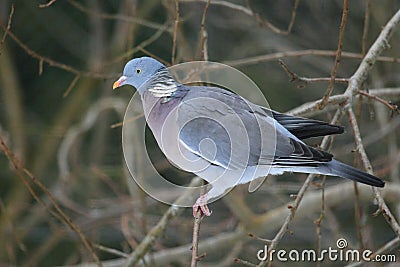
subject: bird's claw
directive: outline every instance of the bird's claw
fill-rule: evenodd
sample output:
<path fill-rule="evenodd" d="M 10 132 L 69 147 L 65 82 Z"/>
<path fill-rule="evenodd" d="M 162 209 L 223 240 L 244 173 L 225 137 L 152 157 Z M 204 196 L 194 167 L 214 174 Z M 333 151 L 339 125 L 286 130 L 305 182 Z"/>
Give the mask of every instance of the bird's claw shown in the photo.
<path fill-rule="evenodd" d="M 207 201 L 208 199 L 206 194 L 201 196 L 196 200 L 196 202 L 193 206 L 193 215 L 196 219 L 199 215 L 200 218 L 203 213 L 206 216 L 210 216 L 212 213 L 212 211 L 210 211 L 207 205 Z M 200 211 L 200 215 L 199 213 Z"/>

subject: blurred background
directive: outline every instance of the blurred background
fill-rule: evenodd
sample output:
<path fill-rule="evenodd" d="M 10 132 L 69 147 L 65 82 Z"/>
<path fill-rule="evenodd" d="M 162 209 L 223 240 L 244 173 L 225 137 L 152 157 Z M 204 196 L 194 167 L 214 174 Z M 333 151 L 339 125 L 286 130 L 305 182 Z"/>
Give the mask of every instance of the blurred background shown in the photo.
<path fill-rule="evenodd" d="M 330 77 L 337 48 L 343 1 L 300 0 L 293 16 L 294 0 L 271 1 L 242 0 L 214 1 L 205 9 L 206 1 L 182 0 L 116 0 L 18 1 L 2 0 L 0 4 L 0 137 L 15 156 L 22 172 L 18 173 L 4 151 L 0 155 L 0 266 L 65 266 L 95 263 L 96 256 L 106 266 L 121 266 L 125 256 L 135 250 L 152 227 L 158 222 L 169 207 L 149 197 L 137 187 L 126 168 L 121 145 L 121 125 L 125 109 L 135 90 L 129 86 L 112 92 L 112 84 L 120 75 L 126 62 L 132 58 L 149 54 L 169 65 L 205 58 L 202 49 L 206 48 L 208 59 L 236 67 L 253 79 L 263 92 L 271 107 L 280 112 L 289 111 L 307 102 L 321 99 L 329 83 L 292 82 L 277 60 L 281 58 L 291 71 L 300 76 L 312 78 Z M 286 174 L 278 177 L 270 177 L 256 193 L 248 194 L 246 185 L 238 187 L 222 200 L 210 205 L 213 215 L 203 220 L 200 235 L 200 254 L 206 253 L 199 266 L 244 266 L 243 260 L 257 265 L 256 252 L 264 247 L 265 242 L 246 235 L 250 233 L 272 240 L 288 213 L 287 207 L 304 182 L 306 175 Z M 346 238 L 351 248 L 377 250 L 394 240 L 385 253 L 399 254 L 399 239 L 381 214 L 374 214 L 377 208 L 369 188 L 360 187 L 363 193 L 357 193 L 350 182 L 330 177 L 325 180 L 318 177 L 309 189 L 310 199 L 298 213 L 277 248 L 315 249 L 335 246 L 338 238 Z M 376 174 L 388 182 L 389 188 L 385 198 L 393 214 L 399 219 L 400 118 L 398 114 L 383 104 L 368 97 L 354 103 L 366 150 Z M 400 0 L 354 0 L 349 2 L 349 11 L 343 39 L 343 55 L 336 75 L 341 78 L 349 78 L 386 23 L 400 7 Z M 146 260 L 138 263 L 147 266 L 189 266 L 193 221 L 191 209 L 184 209 L 178 217 L 172 219 L 151 247 Z M 393 88 L 392 93 L 380 95 L 387 103 L 400 104 L 400 59 L 400 29 L 396 30 L 383 58 L 376 63 L 363 90 Z M 361 168 L 348 120 L 345 115 L 339 123 L 345 126 L 345 133 L 335 138 L 330 151 L 340 160 Z M 152 160 L 161 174 L 171 177 L 179 184 L 188 184 L 193 176 L 172 167 L 159 151 L 149 132 L 147 147 Z M 305 112 L 300 115 L 330 121 L 338 106 L 329 106 L 321 112 Z M 333 95 L 343 93 L 347 83 L 335 83 Z M 78 227 L 92 245 L 87 245 L 77 233 Z M 342 266 L 344 263 L 322 262 L 323 266 Z M 319 145 L 319 138 L 307 141 L 311 145 Z M 294 266 L 309 266 L 309 263 L 297 262 Z M 206 39 L 201 29 L 203 16 Z M 274 266 L 285 265 L 277 261 Z M 42 187 L 31 178 L 39 180 Z M 4 34 L 8 24 L 10 31 Z M 321 194 L 326 191 L 326 200 Z"/>

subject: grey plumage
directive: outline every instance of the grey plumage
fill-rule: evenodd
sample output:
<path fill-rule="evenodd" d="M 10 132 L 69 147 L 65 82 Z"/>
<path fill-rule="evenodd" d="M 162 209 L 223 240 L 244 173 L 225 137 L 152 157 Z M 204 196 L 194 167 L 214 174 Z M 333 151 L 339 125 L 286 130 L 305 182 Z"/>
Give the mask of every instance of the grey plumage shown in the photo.
<path fill-rule="evenodd" d="M 338 176 L 377 187 L 384 187 L 384 182 L 378 178 L 335 160 L 331 154 L 307 145 L 301 140 L 312 137 L 343 133 L 343 127 L 315 120 L 286 115 L 254 104 L 231 92 L 217 87 L 187 86 L 175 82 L 164 66 L 156 60 L 149 58 L 140 58 L 129 61 L 124 70 L 124 75 L 113 86 L 117 87 L 126 84 L 134 85 L 141 95 L 147 122 L 153 133 L 161 149 L 174 164 L 184 170 L 193 172 L 212 184 L 212 188 L 205 197 L 198 200 L 195 207 L 205 205 L 207 200 L 215 198 L 222 194 L 228 189 L 240 183 L 246 183 L 256 178 L 270 174 L 278 175 L 284 172 L 296 172 L 313 173 Z M 207 214 L 208 209 L 201 209 Z"/>

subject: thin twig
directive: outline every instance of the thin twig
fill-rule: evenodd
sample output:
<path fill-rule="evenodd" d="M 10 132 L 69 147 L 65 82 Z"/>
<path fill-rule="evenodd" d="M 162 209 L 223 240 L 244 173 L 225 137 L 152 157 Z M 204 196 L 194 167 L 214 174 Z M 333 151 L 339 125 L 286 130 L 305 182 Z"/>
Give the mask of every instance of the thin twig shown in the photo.
<path fill-rule="evenodd" d="M 83 244 L 88 250 L 91 254 L 92 257 L 98 265 L 98 267 L 102 265 L 98 257 L 94 251 L 91 241 L 84 235 L 82 231 L 71 219 L 61 208 L 57 203 L 56 199 L 53 195 L 40 180 L 35 177 L 30 171 L 23 166 L 21 162 L 10 149 L 6 144 L 0 135 L 0 147 L 3 151 L 6 156 L 15 169 L 17 173 L 23 181 L 34 198 L 48 210 L 50 214 L 51 214 L 70 227 L 80 238 Z M 35 184 L 46 194 L 53 206 L 57 212 L 55 212 L 45 203 L 41 199 L 35 192 L 31 186 L 30 186 L 26 176 Z"/>
<path fill-rule="evenodd" d="M 110 127 L 110 128 L 114 128 L 121 127 L 127 123 L 129 122 L 129 123 L 134 121 L 144 116 L 144 114 L 138 114 L 138 115 L 125 119 L 124 120 L 124 121 L 112 124 Z"/>
<path fill-rule="evenodd" d="M 200 38 L 201 40 L 201 54 L 202 60 L 207 61 L 208 61 L 207 41 L 207 33 L 205 28 L 205 24 L 207 12 L 209 8 L 211 0 L 208 0 L 204 8 L 202 17 L 201 22 Z"/>
<path fill-rule="evenodd" d="M 79 75 L 76 75 L 74 79 L 72 80 L 70 84 L 66 90 L 63 95 L 64 98 L 67 97 L 72 90 L 76 84 L 80 77 Z"/>
<path fill-rule="evenodd" d="M 291 32 L 294 25 L 295 20 L 297 12 L 297 9 L 299 4 L 299 0 L 295 0 L 294 3 L 294 4 L 291 15 L 291 19 L 289 23 L 288 28 L 285 34 L 289 34 Z"/>
<path fill-rule="evenodd" d="M 325 82 L 331 82 L 332 79 L 329 77 L 315 78 L 311 78 L 300 76 L 290 70 L 287 65 L 282 61 L 284 60 L 279 59 L 278 62 L 285 71 L 290 79 L 290 82 L 302 82 L 306 84 L 310 83 Z M 334 82 L 339 83 L 347 83 L 349 79 L 345 78 L 336 78 L 335 77 Z M 297 86 L 300 88 L 301 88 L 305 87 L 302 85 Z"/>
<path fill-rule="evenodd" d="M 20 48 L 22 48 L 27 54 L 33 58 L 37 59 L 37 60 L 45 62 L 51 66 L 56 67 L 71 73 L 82 76 L 96 78 L 103 78 L 105 79 L 109 78 L 113 78 L 117 76 L 116 74 L 105 74 L 87 71 L 81 71 L 73 67 L 56 61 L 50 58 L 44 56 L 32 50 L 15 35 L 12 31 L 8 31 L 6 27 L 1 23 L 0 22 L 0 27 L 7 31 L 8 33 L 8 34 Z"/>
<path fill-rule="evenodd" d="M 375 63 L 378 59 L 380 54 L 389 47 L 389 41 L 393 34 L 395 28 L 400 22 L 400 10 L 398 10 L 387 23 L 382 30 L 380 34 L 368 51 L 356 71 L 350 79 L 348 86 L 345 92 L 349 97 L 353 96 L 359 89 L 360 91 L 361 86 L 368 76 Z M 348 101 L 353 101 L 350 97 Z"/>
<path fill-rule="evenodd" d="M 8 31 L 8 35 L 31 57 L 43 62 L 45 62 L 51 66 L 59 68 L 66 71 L 82 77 L 86 77 L 106 79 L 114 78 L 119 75 L 116 73 L 101 73 L 89 71 L 82 71 L 75 68 L 66 64 L 58 62 L 52 59 L 42 55 L 32 50 L 14 34 L 10 31 Z M 124 60 L 127 56 L 131 56 L 134 52 L 138 51 L 156 40 L 170 27 L 169 24 L 166 24 L 149 38 L 145 40 L 137 46 L 125 52 L 120 56 L 108 63 L 103 63 L 106 65 Z M 6 27 L 0 22 L 0 27 L 6 31 Z"/>
<path fill-rule="evenodd" d="M 172 51 L 171 60 L 171 64 L 173 65 L 175 64 L 175 60 L 176 54 L 178 28 L 179 24 L 180 17 L 179 4 L 179 0 L 175 0 L 175 18 L 173 36 Z"/>
<path fill-rule="evenodd" d="M 102 245 L 98 244 L 93 244 L 93 246 L 102 251 L 104 251 L 110 254 L 118 256 L 125 258 L 129 257 L 128 256 L 128 254 L 122 252 L 116 249 L 106 247 Z"/>
<path fill-rule="evenodd" d="M 14 12 L 14 4 L 11 4 L 11 7 L 8 19 L 7 25 L 6 27 L 3 35 L 0 42 L 0 57 L 2 53 L 2 48 L 8 33 L 9 33 L 10 29 L 11 29 L 11 25 L 12 19 Z"/>
<path fill-rule="evenodd" d="M 176 217 L 181 213 L 183 209 L 178 207 L 179 203 L 182 203 L 183 200 L 191 196 L 192 191 L 188 190 L 176 200 L 163 215 L 159 222 L 150 230 L 146 236 L 133 252 L 129 256 L 125 263 L 125 266 L 128 267 L 134 266 L 145 256 L 159 236 L 163 234 L 165 230 L 167 225 L 172 219 Z M 197 177 L 197 178 L 193 179 L 188 187 L 192 187 L 196 186 L 200 184 L 201 179 Z"/>
<path fill-rule="evenodd" d="M 343 6 L 342 17 L 341 21 L 339 34 L 337 51 L 336 53 L 335 62 L 331 72 L 331 79 L 325 94 L 322 99 L 318 108 L 323 109 L 326 105 L 328 99 L 332 92 L 334 87 L 337 70 L 338 69 L 341 58 L 343 43 L 344 33 L 347 19 L 348 9 L 348 0 L 344 0 L 343 2 Z"/>
<path fill-rule="evenodd" d="M 225 254 L 225 258 L 219 262 L 215 264 L 212 265 L 215 267 L 222 267 L 231 266 L 235 258 L 242 250 L 244 242 L 241 240 L 235 243 L 235 244 L 232 249 L 231 247 L 229 252 L 226 256 Z"/>
<path fill-rule="evenodd" d="M 268 239 L 262 238 L 260 237 L 251 233 L 249 233 L 248 236 L 256 240 L 262 241 L 263 242 L 269 244 L 273 241 Z"/>
<path fill-rule="evenodd" d="M 265 62 L 274 61 L 283 58 L 295 57 L 310 56 L 316 56 L 335 57 L 337 51 L 329 50 L 325 50 L 308 49 L 304 50 L 292 51 L 279 52 L 263 55 L 251 57 L 247 57 L 243 59 L 229 60 L 222 62 L 225 64 L 232 66 L 243 66 L 260 63 L 261 62 Z M 364 55 L 358 53 L 346 52 L 342 51 L 342 58 L 359 59 L 363 59 Z M 400 63 L 400 58 L 389 57 L 383 56 L 379 56 L 375 59 L 378 61 L 394 63 Z"/>
<path fill-rule="evenodd" d="M 125 263 L 124 267 L 129 267 L 133 266 L 141 260 L 151 248 L 154 243 L 157 239 L 164 231 L 169 221 L 180 213 L 182 209 L 174 205 L 172 205 L 164 214 L 160 221 L 150 230 L 146 236 L 132 254 L 130 254 Z"/>
<path fill-rule="evenodd" d="M 359 249 L 363 249 L 364 247 L 364 240 L 362 232 L 362 209 L 361 204 L 359 191 L 357 182 L 353 182 L 354 184 L 355 199 L 354 204 L 354 214 L 357 233 L 359 244 L 360 242 L 360 246 Z"/>
<path fill-rule="evenodd" d="M 164 64 L 166 66 L 170 66 L 171 64 L 167 61 L 166 61 L 155 54 L 140 46 L 136 46 L 136 48 L 139 52 L 140 51 L 149 56 L 152 57 L 157 60 Z"/>
<path fill-rule="evenodd" d="M 253 11 L 249 3 L 249 1 L 245 1 L 247 2 L 247 7 L 246 7 L 239 5 L 226 1 L 215 0 L 211 2 L 211 4 L 221 6 L 232 9 L 238 11 L 239 11 L 251 17 L 254 17 L 262 26 L 266 26 L 267 27 L 271 30 L 276 33 L 287 35 L 291 32 L 295 21 L 297 12 L 297 8 L 299 4 L 299 0 L 295 0 L 293 6 L 292 12 L 290 17 L 290 21 L 286 30 L 282 30 L 267 20 L 263 18 L 257 13 Z M 206 2 L 209 0 L 181 0 L 181 2 Z"/>
<path fill-rule="evenodd" d="M 365 91 L 359 90 L 358 92 L 359 94 L 375 100 L 383 104 L 393 111 L 399 114 L 400 114 L 400 110 L 399 110 L 398 106 L 379 97 L 380 96 L 372 95 Z"/>
<path fill-rule="evenodd" d="M 199 259 L 198 252 L 198 244 L 199 240 L 200 230 L 201 221 L 204 216 L 202 213 L 203 212 L 197 212 L 195 219 L 194 217 L 194 222 L 192 240 L 192 250 L 191 267 L 196 267 Z"/>
<path fill-rule="evenodd" d="M 160 38 L 164 32 L 169 31 L 170 26 L 171 26 L 169 22 L 167 22 L 151 36 L 147 39 L 142 42 L 135 47 L 132 48 L 126 51 L 120 55 L 108 62 L 105 62 L 104 65 L 109 65 L 114 64 L 114 63 L 123 61 L 132 56 L 135 52 L 140 51 L 144 51 L 145 47 L 151 44 Z M 161 62 L 165 62 L 166 61 L 160 60 Z M 148 51 L 145 52 L 148 53 Z M 170 64 L 165 64 L 168 65 Z"/>
<path fill-rule="evenodd" d="M 317 108 L 320 102 L 320 100 L 315 100 L 317 101 L 308 102 L 300 106 L 286 112 L 288 114 L 298 116 L 308 114 L 306 115 L 314 114 L 319 112 L 321 111 Z M 346 96 L 342 94 L 341 95 L 337 95 L 331 96 L 328 98 L 327 106 L 332 106 L 344 103 L 347 101 L 347 96 Z"/>
<path fill-rule="evenodd" d="M 317 244 L 317 249 L 318 253 L 321 253 L 322 247 L 322 238 L 321 225 L 323 221 L 325 218 L 325 188 L 326 182 L 326 178 L 325 174 L 322 178 L 322 181 L 320 185 L 321 191 L 321 209 L 319 218 L 314 221 L 315 225 L 316 223 Z M 321 266 L 319 261 L 317 264 L 318 267 Z"/>
<path fill-rule="evenodd" d="M 239 258 L 235 258 L 234 261 L 235 263 L 239 263 L 245 266 L 253 267 L 257 267 L 258 266 L 250 262 Z"/>
<path fill-rule="evenodd" d="M 318 105 L 321 100 L 315 100 L 317 101 L 308 102 L 300 106 L 286 112 L 287 113 L 293 115 L 311 115 L 322 112 L 318 110 Z M 383 88 L 379 89 L 369 89 L 369 95 L 374 96 L 383 97 L 388 96 L 386 97 L 391 97 L 400 96 L 400 88 Z M 341 94 L 339 95 L 330 96 L 328 100 L 327 106 L 331 106 L 339 104 L 345 104 L 349 97 L 347 94 Z"/>
<path fill-rule="evenodd" d="M 370 257 L 370 259 L 374 259 L 376 255 L 379 255 L 387 251 L 391 251 L 397 247 L 400 243 L 400 238 L 398 237 L 395 238 L 388 242 L 382 247 L 375 251 Z M 351 264 L 346 265 L 345 267 L 354 267 L 362 265 L 364 265 L 365 262 L 364 259 L 361 259 L 361 260 Z"/>
<path fill-rule="evenodd" d="M 48 3 L 44 4 L 39 4 L 39 8 L 45 8 L 50 6 L 56 2 L 56 0 L 50 0 Z"/>
<path fill-rule="evenodd" d="M 38 74 L 40 77 L 43 73 L 43 60 L 39 60 L 39 69 Z"/>
<path fill-rule="evenodd" d="M 202 239 L 199 243 L 199 249 L 203 251 L 217 251 L 231 247 L 233 243 L 249 240 L 247 232 L 244 227 L 237 227 L 234 231 L 219 233 L 211 237 Z M 258 235 L 271 235 L 280 227 L 287 216 L 287 204 L 269 210 L 264 214 L 258 216 L 259 226 L 255 229 Z M 156 266 L 168 266 L 168 263 L 174 262 L 178 259 L 190 261 L 190 254 L 188 250 L 192 243 L 186 243 L 177 247 L 163 249 L 145 257 L 146 261 L 153 259 Z M 354 195 L 354 191 L 352 182 L 343 182 L 332 186 L 327 187 L 325 191 L 327 212 L 331 208 L 336 207 L 346 201 L 352 201 Z M 303 220 L 314 214 L 320 210 L 321 193 L 317 191 L 310 191 L 304 197 L 296 215 L 298 220 Z M 385 197 L 391 198 L 400 196 L 400 185 L 393 183 L 388 183 L 386 187 L 381 190 Z M 370 186 L 360 185 L 360 196 L 363 201 L 368 201 L 372 199 L 371 190 Z M 107 260 L 102 263 L 108 266 L 123 266 L 125 258 L 119 258 L 111 260 Z M 94 264 L 84 263 L 88 267 L 94 267 Z M 139 261 L 138 266 L 147 266 Z"/>
<path fill-rule="evenodd" d="M 242 12 L 247 15 L 249 16 L 253 16 L 253 14 L 251 10 L 241 5 L 238 5 L 231 2 L 218 0 L 213 0 L 211 3 L 211 4 L 225 7 L 238 11 Z M 180 0 L 181 3 L 197 2 L 201 2 L 205 3 L 209 0 Z"/>
<path fill-rule="evenodd" d="M 3 217 L 8 227 L 7 231 L 11 232 L 12 236 L 17 244 L 18 248 L 22 251 L 25 252 L 27 251 L 27 247 L 23 242 L 19 236 L 19 232 L 16 228 L 16 225 L 14 225 L 11 219 L 8 215 L 8 211 L 2 199 L 0 197 L 0 210 Z"/>
<path fill-rule="evenodd" d="M 268 28 L 274 32 L 279 34 L 288 35 L 292 30 L 296 17 L 299 0 L 295 0 L 292 9 L 290 21 L 286 30 L 282 30 L 264 18 L 262 18 L 259 14 L 254 11 L 247 0 L 247 7 L 226 1 L 214 0 L 210 3 L 213 5 L 217 5 L 232 9 L 243 13 L 247 15 L 255 18 L 260 25 Z M 181 0 L 179 1 L 185 3 L 194 2 L 206 2 L 209 0 Z"/>
<path fill-rule="evenodd" d="M 370 0 L 366 0 L 366 4 L 364 18 L 364 22 L 362 40 L 362 47 L 361 54 L 364 55 L 366 54 L 367 48 L 367 41 L 369 25 L 370 17 L 370 7 L 371 5 Z"/>
<path fill-rule="evenodd" d="M 357 148 L 358 153 L 359 153 L 365 169 L 367 172 L 373 175 L 373 171 L 372 166 L 369 160 L 364 147 L 361 137 L 358 125 L 356 121 L 355 115 L 351 106 L 348 106 L 346 110 L 349 121 L 352 127 L 354 137 Z M 375 187 L 373 187 L 374 194 L 376 199 L 377 199 L 380 210 L 388 223 L 392 228 L 398 237 L 400 237 L 400 226 L 388 207 L 385 202 L 379 190 Z"/>
<path fill-rule="evenodd" d="M 249 0 L 246 0 L 246 4 L 248 9 L 250 12 L 251 16 L 255 17 L 257 21 L 258 21 L 260 25 L 268 28 L 272 30 L 273 32 L 284 35 L 288 35 L 291 31 L 293 27 L 297 11 L 299 0 L 295 0 L 293 10 L 292 8 L 291 18 L 290 22 L 289 22 L 287 30 L 282 30 L 264 18 L 254 11 L 254 10 L 251 6 Z"/>
<path fill-rule="evenodd" d="M 135 16 L 129 16 L 117 14 L 111 14 L 103 13 L 90 9 L 86 7 L 80 3 L 74 0 L 68 0 L 69 5 L 70 4 L 78 10 L 90 16 L 100 17 L 101 18 L 111 20 L 117 20 L 124 21 L 128 23 L 134 23 L 153 29 L 159 29 L 163 28 L 163 25 L 145 20 L 142 19 Z M 168 29 L 169 33 L 173 31 Z"/>
<path fill-rule="evenodd" d="M 385 97 L 400 97 L 400 88 L 380 88 L 378 89 L 370 89 L 368 90 L 370 95 L 383 97 L 387 96 Z"/>
<path fill-rule="evenodd" d="M 191 267 L 196 267 L 199 260 L 205 256 L 205 253 L 201 256 L 198 255 L 198 246 L 200 234 L 200 228 L 201 222 L 204 217 L 205 216 L 201 210 L 202 209 L 199 209 L 194 218 L 194 222 L 192 240 L 192 250 Z M 204 195 L 206 193 L 204 188 L 202 188 L 200 194 L 200 195 Z M 202 183 L 204 186 L 204 181 Z"/>

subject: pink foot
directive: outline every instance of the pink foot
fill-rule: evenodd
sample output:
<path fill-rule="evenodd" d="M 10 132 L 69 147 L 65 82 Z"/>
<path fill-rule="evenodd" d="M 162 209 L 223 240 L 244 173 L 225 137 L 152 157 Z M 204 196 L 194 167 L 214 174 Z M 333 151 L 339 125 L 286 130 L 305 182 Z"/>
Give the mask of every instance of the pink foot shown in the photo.
<path fill-rule="evenodd" d="M 204 194 L 197 199 L 195 204 L 193 206 L 193 216 L 196 217 L 197 217 L 199 211 L 200 212 L 200 216 L 201 218 L 201 213 L 205 215 L 206 216 L 210 216 L 212 212 L 213 211 L 210 211 L 207 205 L 208 198 L 208 194 Z"/>

